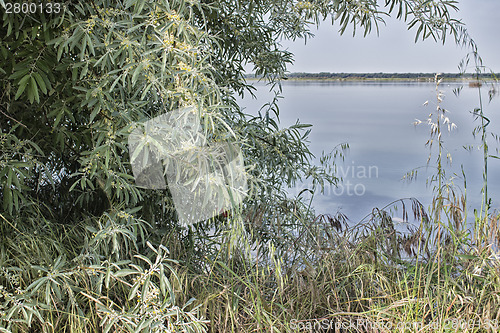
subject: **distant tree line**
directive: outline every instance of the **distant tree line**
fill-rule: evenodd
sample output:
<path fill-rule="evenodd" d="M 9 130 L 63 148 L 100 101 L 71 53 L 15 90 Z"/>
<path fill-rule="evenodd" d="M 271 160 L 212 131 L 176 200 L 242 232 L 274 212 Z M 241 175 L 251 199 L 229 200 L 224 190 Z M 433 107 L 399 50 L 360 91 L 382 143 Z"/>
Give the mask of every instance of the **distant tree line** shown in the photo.
<path fill-rule="evenodd" d="M 355 80 L 378 79 L 397 79 L 420 80 L 433 80 L 435 76 L 435 73 L 381 73 L 383 72 L 375 73 L 333 73 L 327 72 L 313 73 L 297 72 L 295 73 L 290 73 L 286 75 L 285 79 L 308 79 L 321 80 L 325 79 L 334 80 Z M 478 79 L 496 78 L 500 74 L 486 73 L 475 74 L 453 73 L 445 73 L 440 76 L 445 79 Z M 252 74 L 247 74 L 246 78 L 258 78 L 259 76 Z"/>

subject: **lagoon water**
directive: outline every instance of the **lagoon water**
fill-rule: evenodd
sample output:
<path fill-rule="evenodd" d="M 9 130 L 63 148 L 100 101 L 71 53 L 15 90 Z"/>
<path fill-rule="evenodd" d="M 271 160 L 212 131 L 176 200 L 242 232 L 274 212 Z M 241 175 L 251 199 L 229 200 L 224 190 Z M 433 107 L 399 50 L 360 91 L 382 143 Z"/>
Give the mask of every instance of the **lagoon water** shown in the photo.
<path fill-rule="evenodd" d="M 283 85 L 283 99 L 279 101 L 281 126 L 291 126 L 298 118 L 301 123 L 308 123 L 313 125 L 310 137 L 310 148 L 317 158 L 324 152 L 329 152 L 339 144 L 346 142 L 351 146 L 343 160 L 337 160 L 338 175 L 344 179 L 337 187 L 326 188 L 324 194 L 316 193 L 312 202 L 316 213 L 333 214 L 339 211 L 347 215 L 352 224 L 358 222 L 376 207 L 381 208 L 398 199 L 412 197 L 417 198 L 427 209 L 432 199 L 432 188 L 425 183 L 434 172 L 437 144 L 433 148 L 430 163 L 426 166 L 430 150 L 425 145 L 430 136 L 430 127 L 425 123 L 428 115 L 436 110 L 436 85 L 432 82 L 385 82 L 285 81 Z M 478 89 L 469 87 L 468 83 L 444 82 L 439 85 L 445 96 L 440 106 L 450 112 L 446 115 L 457 127 L 449 133 L 445 127 L 443 137 L 445 147 L 452 157 L 452 165 L 446 167 L 448 177 L 454 177 L 454 182 L 463 192 L 464 182 L 461 171 L 462 165 L 466 175 L 469 212 L 481 206 L 482 168 L 482 152 L 480 146 L 480 134 L 475 139 L 472 134 L 473 128 L 481 124 L 479 120 L 474 121 L 471 111 L 479 106 Z M 481 89 L 485 114 L 491 121 L 487 131 L 500 135 L 500 96 L 489 102 L 488 87 L 484 85 Z M 488 165 L 489 175 L 488 191 L 495 209 L 500 208 L 500 159 L 491 158 Z M 255 82 L 257 100 L 247 96 L 240 102 L 246 113 L 257 114 L 261 106 L 273 98 L 266 84 Z M 416 181 L 410 182 L 402 180 L 405 173 L 419 167 Z M 498 144 L 490 134 L 488 138 L 490 154 L 497 155 Z M 303 189 L 311 186 L 305 181 L 289 191 L 291 195 L 296 195 Z M 424 121 L 419 126 L 414 126 L 415 119 Z M 462 87 L 457 97 L 452 90 Z M 467 151 L 463 146 L 473 146 L 472 151 Z"/>

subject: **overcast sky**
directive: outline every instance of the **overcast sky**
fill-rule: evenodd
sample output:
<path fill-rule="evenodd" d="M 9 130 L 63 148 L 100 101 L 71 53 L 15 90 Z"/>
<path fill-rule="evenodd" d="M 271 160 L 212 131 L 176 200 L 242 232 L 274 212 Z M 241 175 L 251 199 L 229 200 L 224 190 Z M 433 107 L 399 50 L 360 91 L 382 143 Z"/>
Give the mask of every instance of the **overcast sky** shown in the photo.
<path fill-rule="evenodd" d="M 436 43 L 431 39 L 414 43 L 416 28 L 408 31 L 405 24 L 393 18 L 387 18 L 385 26 L 381 24 L 379 37 L 374 32 L 365 38 L 360 34 L 352 38 L 352 33 L 347 32 L 341 37 L 338 32 L 338 23 L 334 26 L 325 20 L 318 30 L 313 30 L 315 37 L 308 40 L 305 46 L 303 40 L 282 42 L 283 46 L 295 54 L 295 64 L 289 67 L 289 72 L 440 72 L 458 72 L 458 65 L 461 59 L 466 55 L 467 51 L 455 45 L 452 39 L 447 40 L 446 44 Z M 483 59 L 484 64 L 496 72 L 500 72 L 500 43 L 498 18 L 500 17 L 500 0 L 459 0 L 460 11 L 453 15 L 465 23 L 471 35 L 478 45 L 479 52 Z"/>

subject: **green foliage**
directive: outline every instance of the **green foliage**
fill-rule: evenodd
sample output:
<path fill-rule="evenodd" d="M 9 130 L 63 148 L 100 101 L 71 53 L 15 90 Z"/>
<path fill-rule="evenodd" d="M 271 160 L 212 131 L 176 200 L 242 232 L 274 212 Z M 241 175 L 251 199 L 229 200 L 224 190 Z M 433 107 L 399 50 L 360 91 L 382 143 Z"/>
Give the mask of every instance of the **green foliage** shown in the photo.
<path fill-rule="evenodd" d="M 259 300 L 257 330 L 270 324 L 276 309 L 267 305 L 269 296 L 251 284 L 260 279 L 258 264 L 253 282 L 227 273 L 248 260 L 242 248 L 253 249 L 278 272 L 282 261 L 303 264 L 312 254 L 304 244 L 295 241 L 297 233 L 310 242 L 327 231 L 317 227 L 313 214 L 301 198 L 288 198 L 284 187 L 309 176 L 317 186 L 338 181 L 333 172 L 333 155 L 322 156 L 323 166 L 313 166 L 307 142 L 308 125 L 298 123 L 288 128 L 279 128 L 277 98 L 264 107 L 265 114 L 257 117 L 244 114 L 236 104 L 234 95 L 253 91 L 244 76 L 244 66 L 250 64 L 279 94 L 279 84 L 293 55 L 280 48 L 279 38 L 305 38 L 311 35 L 309 27 L 329 17 L 344 32 L 350 27 L 362 29 L 365 34 L 382 22 L 384 15 L 399 9 L 398 16 L 417 28 L 417 37 L 443 39 L 450 31 L 457 41 L 463 39 L 464 29 L 448 13 L 455 5 L 454 1 L 388 0 L 380 4 L 372 0 L 349 1 L 198 1 L 92 0 L 88 1 L 65 1 L 61 13 L 8 14 L 4 1 L 0 1 L 3 22 L 0 28 L 0 200 L 2 204 L 0 215 L 0 330 L 4 332 L 110 332 L 141 332 L 154 331 L 203 332 L 209 327 L 202 317 L 216 318 L 217 304 L 212 302 L 212 314 L 202 311 L 199 305 L 217 298 L 201 293 L 191 293 L 198 301 L 188 297 L 193 275 L 210 281 L 206 292 L 213 293 L 213 284 L 220 286 L 240 281 Z M 247 201 L 227 218 L 220 216 L 188 228 L 179 226 L 169 191 L 147 190 L 135 186 L 126 143 L 133 124 L 184 106 L 196 106 L 202 120 L 204 133 L 211 142 L 231 140 L 242 147 L 252 192 Z M 232 291 L 228 311 L 238 312 L 237 289 Z M 211 278 L 210 263 L 216 263 L 222 282 Z M 250 305 L 244 309 L 247 315 L 256 313 Z M 278 278 L 280 291 L 284 291 L 285 281 Z M 219 323 L 211 321 L 214 332 Z"/>

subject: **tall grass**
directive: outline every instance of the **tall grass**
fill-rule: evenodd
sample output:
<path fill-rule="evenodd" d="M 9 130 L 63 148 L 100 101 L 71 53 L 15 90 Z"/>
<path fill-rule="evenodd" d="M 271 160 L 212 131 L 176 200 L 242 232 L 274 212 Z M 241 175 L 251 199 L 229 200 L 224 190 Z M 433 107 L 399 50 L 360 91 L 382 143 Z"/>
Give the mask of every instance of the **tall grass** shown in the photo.
<path fill-rule="evenodd" d="M 187 292 L 199 299 L 203 313 L 210 321 L 208 331 L 213 332 L 330 332 L 339 331 L 364 332 L 497 332 L 500 325 L 500 258 L 495 251 L 499 244 L 500 236 L 498 224 L 500 216 L 484 210 L 472 233 L 467 227 L 467 181 L 463 173 L 463 191 L 446 174 L 447 162 L 451 162 L 451 155 L 447 152 L 442 133 L 455 127 L 442 106 L 443 94 L 440 90 L 441 78 L 436 76 L 436 111 L 427 122 L 431 129 L 428 145 L 431 150 L 428 163 L 434 158 L 436 172 L 430 179 L 434 196 L 429 212 L 417 199 L 402 199 L 374 211 L 356 226 L 348 226 L 344 216 L 321 215 L 314 217 L 297 213 L 300 202 L 292 202 L 280 212 L 266 212 L 267 218 L 284 219 L 267 243 L 252 243 L 253 255 L 236 246 L 230 256 L 221 256 L 210 262 L 208 273 L 195 274 L 192 278 L 196 282 Z M 415 222 L 404 232 L 396 229 L 390 209 L 396 205 L 404 220 Z M 246 234 L 260 233 L 261 219 L 253 216 L 244 221 Z M 485 176 L 484 193 L 486 199 L 487 180 Z M 480 233 L 477 228 L 478 223 L 482 225 Z"/>
<path fill-rule="evenodd" d="M 447 178 L 445 161 L 449 160 L 442 134 L 452 124 L 442 106 L 443 94 L 439 91 L 440 78 L 436 76 L 436 111 L 427 122 L 431 127 L 429 144 L 436 171 L 432 178 L 434 199 L 429 210 L 414 198 L 401 199 L 381 208 L 376 208 L 356 226 L 348 225 L 345 215 L 315 215 L 306 202 L 299 197 L 283 199 L 277 204 L 256 203 L 238 212 L 185 229 L 168 228 L 146 239 L 151 227 L 146 220 L 135 217 L 133 211 L 112 211 L 74 226 L 53 223 L 43 219 L 43 214 L 22 217 L 25 223 L 14 223 L 0 215 L 1 248 L 0 255 L 0 332 L 352 332 L 497 332 L 500 324 L 500 257 L 495 251 L 500 245 L 500 217 L 487 209 L 475 216 L 476 225 L 473 233 L 466 228 L 467 208 L 465 174 L 463 195 L 458 195 L 457 186 Z M 392 213 L 395 206 L 409 225 L 405 231 L 396 228 Z M 488 198 L 486 188 L 488 180 L 485 176 L 484 199 Z M 483 134 L 488 123 L 481 123 Z"/>

